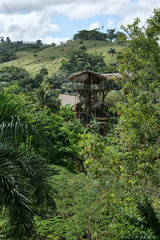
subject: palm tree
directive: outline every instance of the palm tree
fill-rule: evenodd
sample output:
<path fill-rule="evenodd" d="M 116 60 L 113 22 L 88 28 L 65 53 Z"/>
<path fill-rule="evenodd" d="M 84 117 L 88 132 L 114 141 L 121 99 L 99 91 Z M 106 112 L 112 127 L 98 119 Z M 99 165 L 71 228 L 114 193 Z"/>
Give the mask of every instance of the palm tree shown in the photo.
<path fill-rule="evenodd" d="M 60 99 L 58 97 L 58 93 L 54 90 L 51 89 L 51 85 L 48 83 L 43 81 L 42 83 L 36 92 L 35 100 L 36 100 L 38 106 L 43 108 L 47 108 L 51 109 L 52 112 L 56 112 L 59 111 L 61 103 Z"/>
<path fill-rule="evenodd" d="M 111 53 L 111 60 L 113 60 L 113 55 L 116 55 L 117 51 L 116 53 L 116 49 L 112 48 L 111 47 L 109 51 L 108 52 L 110 55 Z"/>
<path fill-rule="evenodd" d="M 104 26 L 101 26 L 102 30 L 102 34 L 103 32 Z"/>
<path fill-rule="evenodd" d="M 33 215 L 33 209 L 47 201 L 55 209 L 55 203 L 53 197 L 54 193 L 47 181 L 47 176 L 49 175 L 50 171 L 43 159 L 35 155 L 37 148 L 45 142 L 43 136 L 36 127 L 36 123 L 32 124 L 24 114 L 24 109 L 18 104 L 11 100 L 5 101 L 5 99 L 0 96 L 0 205 L 4 212 L 6 212 L 10 225 L 10 232 L 11 236 L 17 236 L 18 239 L 24 235 L 30 237 L 35 235 Z"/>
<path fill-rule="evenodd" d="M 47 76 L 48 74 L 48 70 L 46 68 L 42 67 L 40 70 L 40 74 L 43 76 L 47 75 L 45 76 Z"/>

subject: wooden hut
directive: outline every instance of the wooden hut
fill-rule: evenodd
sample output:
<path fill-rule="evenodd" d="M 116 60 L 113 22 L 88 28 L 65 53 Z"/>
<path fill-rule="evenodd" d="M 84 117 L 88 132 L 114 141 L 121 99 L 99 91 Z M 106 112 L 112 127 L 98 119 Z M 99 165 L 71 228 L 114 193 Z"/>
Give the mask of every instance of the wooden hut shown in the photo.
<path fill-rule="evenodd" d="M 105 98 L 109 91 L 112 90 L 118 90 L 121 88 L 115 82 L 116 78 L 121 78 L 121 76 L 119 73 L 105 74 L 101 74 L 91 71 L 83 71 L 74 74 L 69 77 L 69 80 L 74 83 L 79 96 L 80 101 L 76 104 L 75 109 L 76 109 L 77 117 L 87 122 L 88 122 L 90 118 L 96 117 L 94 118 L 100 121 L 106 121 L 108 118 L 107 108 L 105 102 Z"/>

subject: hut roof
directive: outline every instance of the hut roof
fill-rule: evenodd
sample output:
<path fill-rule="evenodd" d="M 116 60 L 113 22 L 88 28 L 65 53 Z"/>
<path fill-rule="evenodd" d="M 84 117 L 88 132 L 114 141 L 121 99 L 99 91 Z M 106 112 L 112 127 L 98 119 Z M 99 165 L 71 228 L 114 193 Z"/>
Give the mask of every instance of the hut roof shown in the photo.
<path fill-rule="evenodd" d="M 118 73 L 101 74 L 91 71 L 81 71 L 83 72 L 79 72 L 74 74 L 69 77 L 69 79 L 71 82 L 80 83 L 91 84 L 89 83 L 95 84 L 99 84 L 103 81 L 114 81 L 114 79 L 121 78 L 122 76 Z"/>
<path fill-rule="evenodd" d="M 122 77 L 123 76 L 119 73 L 109 73 L 105 74 L 101 74 L 105 77 L 105 81 L 116 80 L 117 79 L 121 79 Z"/>

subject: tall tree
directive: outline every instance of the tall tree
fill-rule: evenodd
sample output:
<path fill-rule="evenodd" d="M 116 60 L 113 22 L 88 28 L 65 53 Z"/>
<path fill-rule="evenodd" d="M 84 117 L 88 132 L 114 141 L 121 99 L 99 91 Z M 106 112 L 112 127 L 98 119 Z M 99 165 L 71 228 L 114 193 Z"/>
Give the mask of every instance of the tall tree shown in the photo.
<path fill-rule="evenodd" d="M 143 193 L 143 189 L 148 193 L 148 197 L 155 198 L 155 202 L 159 201 L 159 197 L 156 192 L 158 191 L 159 178 L 160 142 L 160 64 L 159 66 L 160 58 L 160 47 L 159 43 L 160 35 L 160 9 L 155 9 L 152 16 L 147 20 L 146 25 L 140 27 L 140 19 L 137 18 L 133 23 L 123 28 L 129 36 L 127 43 L 127 47 L 124 49 L 120 63 L 120 70 L 123 76 L 122 84 L 124 85 L 123 91 L 124 91 L 126 99 L 126 104 L 119 104 L 118 111 L 120 115 L 118 126 L 119 132 L 119 142 L 123 151 L 124 160 L 123 165 L 126 170 L 128 180 L 126 182 L 132 181 L 133 185 L 130 185 L 129 192 L 136 191 L 137 186 Z M 146 200 L 146 210 L 142 203 L 138 213 L 143 214 L 143 218 L 148 226 L 147 230 L 145 232 L 150 228 L 154 234 L 155 239 L 160 238 L 160 233 L 154 224 L 152 226 L 151 222 L 157 221 L 153 209 L 151 210 L 150 203 L 149 205 Z M 156 219 L 151 221 L 151 217 Z M 142 222 L 140 226 L 144 226 Z M 155 189 L 153 193 L 153 188 Z"/>
<path fill-rule="evenodd" d="M 32 237 L 36 234 L 34 227 L 33 213 L 38 206 L 47 201 L 55 209 L 55 203 L 53 199 L 54 192 L 51 189 L 46 178 L 50 171 L 46 164 L 40 156 L 36 157 L 34 152 L 38 152 L 39 147 L 43 145 L 46 141 L 43 135 L 36 126 L 36 121 L 29 119 L 28 114 L 25 114 L 23 104 L 17 103 L 16 104 L 15 99 L 6 101 L 5 97 L 1 95 L 0 98 L 0 136 L 1 134 L 0 143 L 0 205 L 9 219 L 10 227 L 10 233 L 12 237 L 17 236 L 18 239 L 23 236 Z M 3 233 L 8 237 L 9 233 Z"/>
<path fill-rule="evenodd" d="M 44 44 L 41 42 L 43 41 L 39 39 L 39 40 L 36 41 L 36 44 L 40 45 Z"/>
<path fill-rule="evenodd" d="M 0 40 L 3 44 L 4 42 L 4 37 L 0 37 Z"/>
<path fill-rule="evenodd" d="M 147 20 L 147 25 L 142 27 L 139 26 L 140 20 L 136 19 L 133 24 L 129 25 L 124 29 L 129 35 L 128 47 L 124 51 L 121 60 L 120 69 L 125 78 L 124 79 L 125 85 L 124 90 L 127 94 L 128 102 L 128 106 L 126 110 L 122 110 L 123 114 L 128 118 L 128 123 L 125 118 L 125 124 L 124 121 L 124 117 L 120 118 L 120 122 L 124 128 L 127 135 L 129 137 L 128 146 L 136 146 L 138 143 L 138 147 L 143 146 L 148 148 L 148 146 L 153 147 L 157 146 L 160 132 L 159 133 L 160 116 L 159 118 L 160 110 L 159 102 L 160 86 L 160 67 L 159 63 L 160 59 L 160 47 L 158 42 L 159 40 L 160 33 L 159 29 L 160 25 L 160 9 L 155 9 L 152 17 Z"/>
<path fill-rule="evenodd" d="M 6 37 L 6 43 L 10 43 L 11 41 L 12 40 L 8 37 Z"/>
<path fill-rule="evenodd" d="M 111 43 L 113 40 L 114 39 L 116 38 L 115 29 L 108 29 L 107 32 L 107 36 Z"/>
<path fill-rule="evenodd" d="M 35 100 L 39 107 L 46 108 L 52 109 L 51 110 L 52 112 L 56 112 L 60 110 L 60 107 L 61 103 L 59 98 L 58 100 L 58 94 L 55 89 L 54 91 L 51 87 L 50 84 L 46 82 L 42 82 L 42 83 L 36 92 L 35 99 Z"/>

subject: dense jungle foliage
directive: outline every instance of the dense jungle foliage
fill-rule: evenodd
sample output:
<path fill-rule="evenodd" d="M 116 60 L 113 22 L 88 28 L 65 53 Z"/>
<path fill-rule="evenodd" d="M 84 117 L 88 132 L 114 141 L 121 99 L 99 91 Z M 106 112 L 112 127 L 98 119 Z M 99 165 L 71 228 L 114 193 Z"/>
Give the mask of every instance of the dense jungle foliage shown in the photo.
<path fill-rule="evenodd" d="M 70 106 L 60 108 L 59 92 L 63 93 L 65 88 L 70 92 L 72 88 L 67 81 L 68 75 L 78 70 L 78 65 L 85 69 L 87 63 L 92 70 L 91 60 L 95 68 L 94 57 L 85 52 L 83 48 L 76 53 L 71 52 L 67 59 L 62 63 L 58 71 L 50 77 L 46 68 L 42 68 L 34 77 L 23 68 L 12 66 L 0 69 L 0 204 L 1 208 L 0 217 L 0 239 L 17 240 L 41 239 L 66 240 L 136 240 L 160 240 L 160 100 L 160 47 L 159 43 L 160 31 L 160 9 L 155 9 L 152 16 L 148 19 L 145 26 L 140 27 L 140 21 L 137 17 L 134 22 L 123 29 L 127 37 L 127 41 L 121 52 L 116 54 L 117 58 L 116 67 L 123 77 L 116 83 L 122 86 L 121 97 L 111 105 L 109 122 L 100 123 L 93 119 L 87 125 L 77 119 Z M 103 57 L 99 55 L 99 65 L 94 70 L 99 72 L 103 71 L 110 72 L 103 61 Z M 81 54 L 85 56 L 83 65 Z"/>

